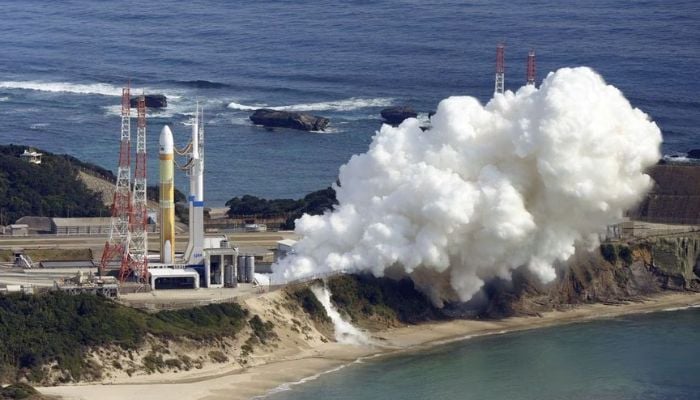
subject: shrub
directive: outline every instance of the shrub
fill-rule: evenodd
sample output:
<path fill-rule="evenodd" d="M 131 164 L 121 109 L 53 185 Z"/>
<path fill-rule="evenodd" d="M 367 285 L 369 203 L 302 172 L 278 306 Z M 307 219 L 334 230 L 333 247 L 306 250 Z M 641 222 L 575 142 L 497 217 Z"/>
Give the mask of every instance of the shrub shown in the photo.
<path fill-rule="evenodd" d="M 143 366 L 147 373 L 160 372 L 164 369 L 166 365 L 163 359 L 162 355 L 156 354 L 151 352 L 145 356 L 142 361 Z"/>
<path fill-rule="evenodd" d="M 198 341 L 234 336 L 246 326 L 248 312 L 236 303 L 224 303 L 184 310 L 162 312 L 151 314 L 117 304 L 107 299 L 92 295 L 70 295 L 60 292 L 51 292 L 38 295 L 13 294 L 0 296 L 0 369 L 4 377 L 25 377 L 33 383 L 44 379 L 43 366 L 54 362 L 74 380 L 95 377 L 85 360 L 88 350 L 100 347 L 116 345 L 127 351 L 129 358 L 133 360 L 133 351 L 143 345 L 145 337 L 150 334 L 163 339 L 170 339 L 185 336 Z M 165 362 L 154 353 L 145 361 L 149 370 L 154 371 L 164 368 Z M 182 361 L 186 368 L 191 368 L 194 363 Z M 170 352 L 165 346 L 158 353 Z"/>
<path fill-rule="evenodd" d="M 171 358 L 173 359 L 169 359 L 165 360 L 165 366 L 169 369 L 182 369 L 182 364 L 181 360 L 176 358 Z"/>
<path fill-rule="evenodd" d="M 611 244 L 601 244 L 600 247 L 601 254 L 605 260 L 614 265 L 617 261 L 617 252 L 616 254 L 615 246 Z"/>
<path fill-rule="evenodd" d="M 263 322 L 261 318 L 257 314 L 249 320 L 249 324 L 253 330 L 253 334 L 262 344 L 266 344 L 268 340 L 273 340 L 277 339 L 277 335 L 274 331 L 274 325 L 271 321 Z"/>
<path fill-rule="evenodd" d="M 623 260 L 627 265 L 629 265 L 633 263 L 632 251 L 631 250 L 628 246 L 621 246 L 619 250 L 619 258 Z"/>
<path fill-rule="evenodd" d="M 213 361 L 217 363 L 225 363 L 229 361 L 229 359 L 223 352 L 219 351 L 209 351 L 209 356 L 212 360 Z"/>
<path fill-rule="evenodd" d="M 323 323 L 331 323 L 330 319 L 326 312 L 325 308 L 323 306 L 318 300 L 309 287 L 303 287 L 303 288 L 295 290 L 290 293 L 290 297 L 300 305 L 306 313 L 310 316 L 312 320 Z M 299 322 L 296 320 L 295 324 Z"/>
<path fill-rule="evenodd" d="M 33 398 L 40 395 L 38 391 L 31 386 L 23 383 L 16 383 L 3 388 L 0 386 L 0 399 L 24 399 Z"/>

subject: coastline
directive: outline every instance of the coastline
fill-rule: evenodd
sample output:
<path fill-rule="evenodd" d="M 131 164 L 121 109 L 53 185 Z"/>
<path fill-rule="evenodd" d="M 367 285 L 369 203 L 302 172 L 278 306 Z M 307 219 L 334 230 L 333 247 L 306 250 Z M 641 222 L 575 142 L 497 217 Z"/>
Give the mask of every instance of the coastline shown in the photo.
<path fill-rule="evenodd" d="M 333 343 L 323 343 L 308 349 L 302 349 L 295 352 L 290 349 L 280 349 L 278 357 L 273 357 L 266 363 L 243 369 L 230 369 L 209 370 L 190 375 L 170 373 L 111 384 L 84 384 L 36 388 L 42 393 L 68 400 L 89 399 L 114 400 L 137 396 L 142 399 L 173 399 L 180 398 L 210 400 L 243 400 L 262 396 L 343 368 L 359 359 L 375 357 L 409 351 L 419 351 L 436 346 L 480 336 L 609 318 L 625 315 L 677 310 L 700 304 L 700 293 L 674 292 L 647 297 L 643 301 L 612 305 L 600 304 L 580 305 L 565 311 L 550 311 L 537 316 L 515 317 L 498 320 L 456 320 L 408 326 L 372 333 L 376 346 L 356 346 Z"/>

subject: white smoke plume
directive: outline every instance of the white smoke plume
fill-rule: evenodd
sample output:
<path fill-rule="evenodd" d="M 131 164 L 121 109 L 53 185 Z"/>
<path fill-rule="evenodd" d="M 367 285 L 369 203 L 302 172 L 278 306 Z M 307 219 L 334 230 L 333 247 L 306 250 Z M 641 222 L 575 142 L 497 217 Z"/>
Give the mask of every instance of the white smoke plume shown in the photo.
<path fill-rule="evenodd" d="M 440 103 L 429 130 L 422 132 L 416 119 L 408 119 L 398 127 L 384 125 L 374 138 L 367 153 L 353 156 L 348 163 L 340 168 L 337 209 L 320 216 L 305 215 L 297 221 L 296 230 L 303 238 L 296 244 L 295 253 L 273 267 L 277 279 L 288 280 L 338 271 L 369 271 L 380 277 L 390 268 L 399 268 L 414 277 L 422 277 L 421 287 L 435 299 L 441 296 L 440 282 L 425 282 L 425 276 L 448 277 L 450 288 L 465 302 L 481 289 L 485 279 L 496 277 L 509 278 L 512 270 L 526 265 L 544 284 L 557 276 L 552 263 L 568 259 L 575 252 L 575 244 L 596 244 L 597 236 L 607 225 L 620 220 L 624 211 L 635 205 L 652 184 L 644 170 L 658 161 L 662 133 L 644 112 L 632 107 L 620 92 L 587 67 L 562 69 L 548 75 L 539 89 L 529 86 L 494 97 L 485 107 L 472 97 L 449 97 Z"/>
<path fill-rule="evenodd" d="M 368 345 L 372 344 L 371 340 L 359 329 L 343 318 L 331 302 L 331 295 L 327 287 L 325 286 L 312 286 L 310 290 L 323 306 L 326 312 L 334 326 L 335 338 L 337 342 L 346 344 L 361 345 Z"/>

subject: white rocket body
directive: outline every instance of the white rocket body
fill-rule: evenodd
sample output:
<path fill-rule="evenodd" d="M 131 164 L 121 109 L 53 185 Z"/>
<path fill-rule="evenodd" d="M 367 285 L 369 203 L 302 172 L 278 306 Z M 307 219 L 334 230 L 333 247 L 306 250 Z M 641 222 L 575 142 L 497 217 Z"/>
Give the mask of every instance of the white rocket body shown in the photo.
<path fill-rule="evenodd" d="M 204 242 L 203 211 L 204 206 L 203 189 L 203 175 L 204 171 L 203 148 L 203 131 L 200 127 L 200 114 L 198 108 L 192 126 L 192 147 L 191 151 L 192 159 L 192 164 L 190 172 L 190 192 L 188 197 L 189 209 L 189 241 L 187 249 L 185 253 L 185 261 L 191 265 L 198 265 L 204 263 L 204 254 L 203 250 Z"/>

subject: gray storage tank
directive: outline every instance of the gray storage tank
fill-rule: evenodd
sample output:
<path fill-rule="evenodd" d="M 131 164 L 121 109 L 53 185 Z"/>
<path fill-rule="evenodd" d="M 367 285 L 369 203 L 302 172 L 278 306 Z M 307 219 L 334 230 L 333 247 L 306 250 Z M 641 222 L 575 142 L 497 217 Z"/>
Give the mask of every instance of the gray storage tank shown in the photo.
<path fill-rule="evenodd" d="M 237 280 L 240 284 L 245 282 L 245 272 L 246 256 L 244 255 L 239 255 L 237 258 Z"/>
<path fill-rule="evenodd" d="M 255 267 L 255 257 L 251 255 L 245 257 L 245 282 L 248 283 L 252 283 L 254 279 Z"/>
<path fill-rule="evenodd" d="M 224 287 L 229 288 L 233 288 L 237 287 L 236 271 L 236 267 L 235 266 L 231 264 L 227 264 L 224 268 Z"/>

